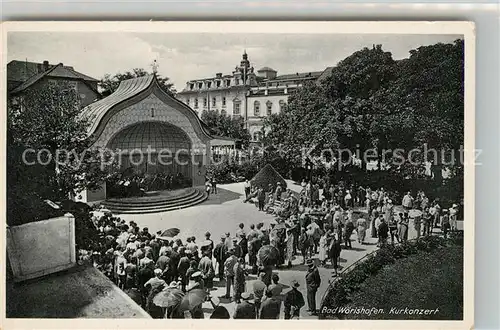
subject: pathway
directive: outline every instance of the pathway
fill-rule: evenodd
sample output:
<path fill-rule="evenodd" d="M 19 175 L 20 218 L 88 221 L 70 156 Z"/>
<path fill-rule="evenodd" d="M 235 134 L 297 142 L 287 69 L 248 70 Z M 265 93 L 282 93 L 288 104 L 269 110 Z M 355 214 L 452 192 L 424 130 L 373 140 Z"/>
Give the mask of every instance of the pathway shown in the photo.
<path fill-rule="evenodd" d="M 267 228 L 274 217 L 258 211 L 254 204 L 243 203 L 244 195 L 243 183 L 221 184 L 218 194 L 210 195 L 209 199 L 201 204 L 190 208 L 154 214 L 134 215 L 119 215 L 127 221 L 132 220 L 137 222 L 140 227 L 148 227 L 151 233 L 173 227 L 178 227 L 181 231 L 179 237 L 184 240 L 187 236 L 195 236 L 198 242 L 203 241 L 206 230 L 211 233 L 214 243 L 218 242 L 221 235 L 229 231 L 233 236 L 239 223 L 244 223 L 246 232 L 250 229 L 248 225 L 263 222 Z M 290 269 L 278 269 L 274 271 L 280 276 L 280 281 L 285 287 L 284 293 L 288 290 L 290 282 L 295 279 L 300 283 L 300 290 L 306 299 L 305 277 L 307 266 L 301 265 L 302 257 L 297 255 Z M 358 244 L 353 233 L 352 250 L 342 250 L 340 262 L 340 267 L 345 268 L 377 248 L 375 239 L 368 235 L 364 245 Z M 319 268 L 320 275 L 322 280 L 316 298 L 318 310 L 321 300 L 329 285 L 329 281 L 333 280 L 331 265 Z M 219 282 L 216 277 L 214 289 L 210 294 L 214 297 L 225 296 L 225 281 Z M 231 315 L 234 311 L 235 304 L 221 297 L 220 304 L 226 307 Z M 210 316 L 213 309 L 209 301 L 203 304 L 206 319 Z M 251 292 L 252 284 L 256 277 L 255 275 L 249 275 L 247 283 L 247 291 Z M 288 187 L 296 192 L 300 191 L 301 187 L 287 180 Z M 301 309 L 301 318 L 318 318 L 315 316 L 309 316 L 306 311 L 307 305 Z M 417 235 L 411 225 L 409 231 L 409 240 Z"/>

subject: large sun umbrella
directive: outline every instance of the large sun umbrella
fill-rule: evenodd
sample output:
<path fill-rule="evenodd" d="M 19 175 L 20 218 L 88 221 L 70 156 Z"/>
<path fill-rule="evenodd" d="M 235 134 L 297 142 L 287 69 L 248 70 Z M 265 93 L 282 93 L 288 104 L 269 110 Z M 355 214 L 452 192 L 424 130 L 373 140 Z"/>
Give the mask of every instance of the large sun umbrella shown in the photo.
<path fill-rule="evenodd" d="M 180 232 L 181 231 L 177 228 L 169 228 L 171 229 L 164 230 L 160 235 L 160 236 L 167 237 L 173 237 L 177 236 Z"/>
<path fill-rule="evenodd" d="M 261 247 L 258 252 L 258 257 L 262 265 L 266 266 L 271 265 L 275 265 L 278 260 L 279 256 L 279 252 L 274 246 L 268 245 L 264 245 L 266 246 Z"/>
<path fill-rule="evenodd" d="M 182 311 L 191 310 L 197 306 L 205 301 L 206 293 L 204 290 L 200 289 L 194 289 L 187 292 L 186 293 L 182 299 L 178 309 Z"/>
<path fill-rule="evenodd" d="M 178 305 L 182 300 L 184 293 L 180 290 L 176 288 L 168 288 L 158 293 L 153 299 L 153 303 L 158 306 L 161 307 L 170 307 Z"/>

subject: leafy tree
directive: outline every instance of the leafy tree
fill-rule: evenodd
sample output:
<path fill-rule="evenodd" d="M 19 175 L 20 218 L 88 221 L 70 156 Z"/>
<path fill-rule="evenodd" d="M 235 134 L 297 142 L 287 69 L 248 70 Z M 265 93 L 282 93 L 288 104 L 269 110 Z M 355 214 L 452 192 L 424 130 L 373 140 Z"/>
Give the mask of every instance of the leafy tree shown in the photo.
<path fill-rule="evenodd" d="M 112 160 L 110 155 L 91 148 L 93 141 L 87 138 L 87 128 L 90 123 L 90 118 L 81 118 L 80 102 L 76 91 L 63 83 L 47 84 L 39 88 L 28 89 L 21 97 L 8 100 L 7 133 L 7 187 L 9 199 L 15 204 L 8 204 L 8 212 L 14 218 L 30 209 L 29 204 L 19 205 L 18 201 L 39 199 L 65 200 L 69 194 L 86 189 L 96 189 L 108 174 L 116 169 L 116 165 Z"/>
<path fill-rule="evenodd" d="M 131 71 L 127 71 L 123 73 L 118 73 L 114 75 L 107 74 L 102 78 L 98 84 L 100 89 L 103 96 L 107 96 L 113 93 L 119 86 L 121 81 L 144 76 L 150 74 L 142 68 L 135 68 Z M 157 78 L 159 82 L 161 87 L 168 93 L 172 95 L 176 93 L 173 85 L 170 81 L 168 77 L 162 77 L 157 74 Z"/>
<path fill-rule="evenodd" d="M 390 53 L 384 51 L 380 45 L 363 49 L 354 53 L 339 63 L 325 80 L 316 84 L 306 84 L 290 96 L 286 110 L 279 114 L 267 118 L 265 122 L 267 145 L 281 145 L 282 155 L 296 166 L 302 162 L 300 148 L 305 147 L 312 151 L 311 156 L 319 156 L 320 150 L 326 148 L 346 148 L 352 152 L 359 150 L 361 154 L 370 148 L 376 148 L 380 157 L 382 149 L 403 149 L 407 153 L 413 149 L 423 150 L 424 145 L 451 153 L 455 150 L 455 157 L 463 141 L 463 71 L 464 65 L 463 40 L 458 40 L 451 44 L 439 44 L 421 47 L 410 52 L 410 57 L 404 60 L 394 61 Z M 423 167 L 407 165 L 391 169 L 401 171 L 401 177 L 421 177 Z M 437 168 L 435 178 L 440 181 L 441 164 L 435 164 Z M 456 170 L 452 169 L 452 173 L 461 173 L 460 169 Z M 389 162 L 393 154 L 387 154 Z M 402 157 L 407 161 L 407 157 L 403 152 Z M 421 161 L 424 156 L 419 155 Z"/>
<path fill-rule="evenodd" d="M 247 148 L 250 140 L 250 135 L 248 131 L 244 126 L 244 121 L 243 117 L 239 116 L 232 116 L 213 110 L 204 110 L 201 115 L 201 120 L 206 124 L 213 135 L 233 138 L 242 141 L 242 148 Z"/>

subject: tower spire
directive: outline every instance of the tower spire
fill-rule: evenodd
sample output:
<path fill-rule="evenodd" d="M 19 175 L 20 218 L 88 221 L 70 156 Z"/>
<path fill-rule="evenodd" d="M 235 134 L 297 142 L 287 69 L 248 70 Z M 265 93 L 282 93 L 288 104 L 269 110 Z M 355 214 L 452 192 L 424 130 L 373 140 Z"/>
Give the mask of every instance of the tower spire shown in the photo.
<path fill-rule="evenodd" d="M 151 65 L 153 74 L 155 75 L 157 74 L 159 65 L 158 64 L 156 60 L 156 58 Z"/>

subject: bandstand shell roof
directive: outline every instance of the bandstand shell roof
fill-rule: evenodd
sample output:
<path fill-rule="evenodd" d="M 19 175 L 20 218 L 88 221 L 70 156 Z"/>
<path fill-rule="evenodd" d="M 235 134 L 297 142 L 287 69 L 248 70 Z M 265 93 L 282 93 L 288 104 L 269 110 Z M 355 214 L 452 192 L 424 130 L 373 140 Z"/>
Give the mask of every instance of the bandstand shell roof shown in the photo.
<path fill-rule="evenodd" d="M 84 108 L 81 115 L 83 117 L 91 119 L 91 124 L 88 129 L 88 134 L 89 136 L 95 133 L 106 114 L 116 106 L 136 96 L 141 93 L 145 92 L 154 85 L 160 90 L 161 89 L 155 76 L 153 74 L 122 81 L 116 91 L 107 97 L 91 104 Z M 162 91 L 165 95 L 179 106 L 183 108 L 190 117 L 196 120 L 201 128 L 201 130 L 208 138 L 212 138 L 208 132 L 206 125 L 202 122 L 194 111 L 187 105 L 175 98 Z"/>

